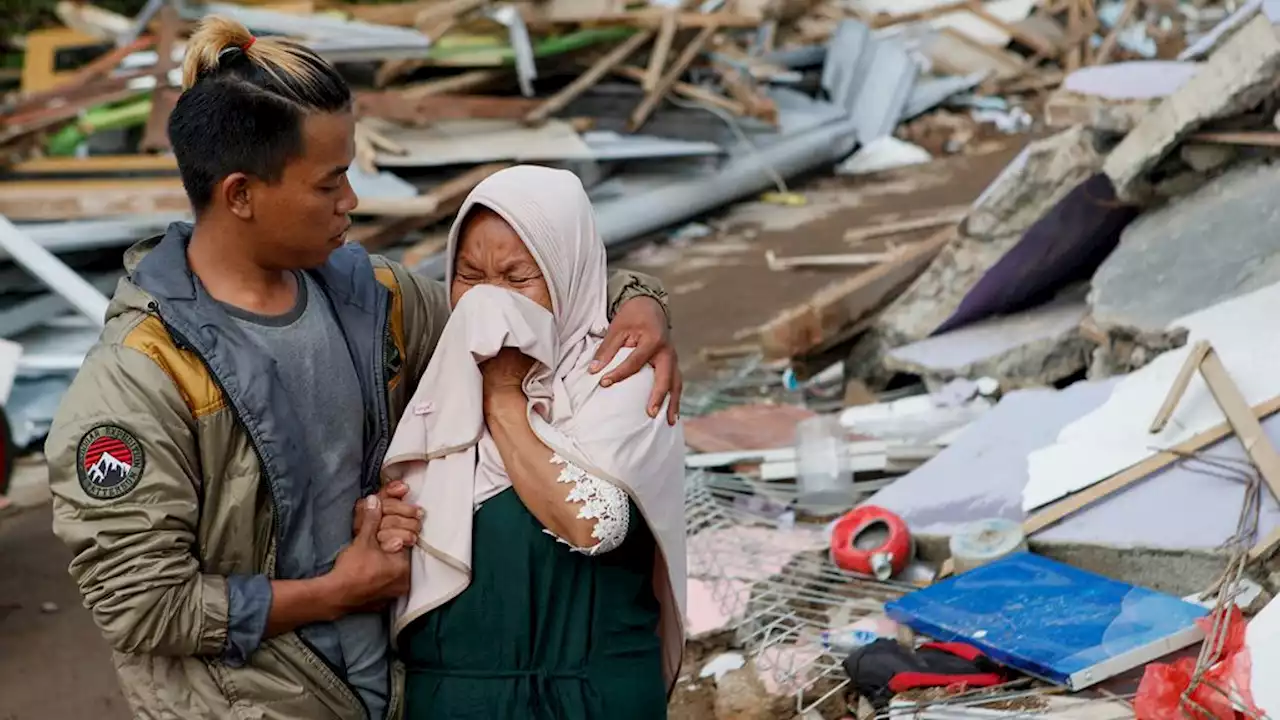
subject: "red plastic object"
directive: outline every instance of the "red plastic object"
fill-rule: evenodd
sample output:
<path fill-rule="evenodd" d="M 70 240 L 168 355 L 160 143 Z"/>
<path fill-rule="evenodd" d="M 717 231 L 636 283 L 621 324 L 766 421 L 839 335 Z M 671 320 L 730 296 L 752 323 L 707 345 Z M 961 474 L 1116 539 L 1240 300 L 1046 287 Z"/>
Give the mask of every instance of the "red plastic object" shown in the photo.
<path fill-rule="evenodd" d="M 905 522 L 895 514 L 881 507 L 866 505 L 854 509 L 836 521 L 831 538 L 831 559 L 842 570 L 886 580 L 902 572 L 914 555 L 913 541 Z M 878 528 L 885 533 L 884 540 L 874 547 L 859 547 L 856 541 L 863 533 Z"/>
<path fill-rule="evenodd" d="M 1221 655 L 1205 673 L 1200 684 L 1184 700 L 1183 695 L 1190 686 L 1195 669 L 1196 658 L 1192 656 L 1180 658 L 1171 663 L 1152 663 L 1146 667 L 1134 701 L 1135 717 L 1140 720 L 1235 720 L 1238 716 L 1231 699 L 1218 689 L 1230 692 L 1240 705 L 1257 717 L 1262 715 L 1254 705 L 1250 688 L 1251 670 L 1250 653 L 1245 645 L 1246 623 L 1239 608 L 1232 606 L 1229 613 L 1227 634 Z M 1212 616 L 1196 621 L 1208 634 L 1212 632 Z"/>

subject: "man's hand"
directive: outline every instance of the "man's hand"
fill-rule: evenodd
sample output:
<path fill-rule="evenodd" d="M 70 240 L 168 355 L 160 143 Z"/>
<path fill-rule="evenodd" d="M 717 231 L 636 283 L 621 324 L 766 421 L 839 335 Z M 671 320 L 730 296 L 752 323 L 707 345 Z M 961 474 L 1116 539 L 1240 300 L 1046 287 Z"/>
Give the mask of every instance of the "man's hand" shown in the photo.
<path fill-rule="evenodd" d="M 410 588 L 410 573 L 409 556 L 407 552 L 387 553 L 379 546 L 377 535 L 383 516 L 381 500 L 375 494 L 365 499 L 365 516 L 360 522 L 360 532 L 338 556 L 332 570 L 324 577 L 331 583 L 339 605 L 340 615 L 365 610 L 378 604 L 406 595 Z"/>
<path fill-rule="evenodd" d="M 378 497 L 381 503 L 382 519 L 377 532 L 377 540 L 385 552 L 399 552 L 415 545 L 420 534 L 425 513 L 423 509 L 404 500 L 409 491 L 408 485 L 397 480 L 386 484 L 379 490 Z M 361 498 L 354 507 L 353 536 L 359 536 L 367 511 L 367 498 Z"/>
<path fill-rule="evenodd" d="M 651 297 L 637 297 L 627 301 L 619 308 L 589 369 L 594 374 L 608 365 L 622 347 L 635 348 L 629 357 L 601 379 L 601 386 L 606 387 L 632 376 L 646 364 L 651 364 L 655 371 L 655 381 L 647 410 L 650 417 L 657 417 L 664 399 L 670 396 L 667 413 L 668 423 L 674 425 L 678 419 L 682 386 L 682 379 L 675 350 L 670 341 L 666 314 L 659 302 Z"/>

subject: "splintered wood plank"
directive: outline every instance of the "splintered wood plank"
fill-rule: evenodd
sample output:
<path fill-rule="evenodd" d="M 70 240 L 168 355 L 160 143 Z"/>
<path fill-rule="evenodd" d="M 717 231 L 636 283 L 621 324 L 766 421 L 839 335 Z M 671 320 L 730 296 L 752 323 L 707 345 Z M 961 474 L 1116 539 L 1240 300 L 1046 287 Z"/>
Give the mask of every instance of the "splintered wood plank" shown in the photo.
<path fill-rule="evenodd" d="M 650 41 L 653 36 L 653 31 L 645 30 L 632 35 L 594 63 L 590 68 L 563 89 L 544 101 L 534 101 L 540 103 L 523 118 L 527 124 L 538 124 L 546 120 L 596 84 L 599 80 Z"/>
<path fill-rule="evenodd" d="M 355 111 L 358 117 L 376 117 L 409 126 L 423 126 L 449 120 L 487 119 L 516 120 L 523 117 L 542 102 L 538 99 L 468 95 L 438 95 L 423 97 L 407 97 L 402 91 L 358 92 L 355 101 Z"/>
<path fill-rule="evenodd" d="M 926 240 L 904 247 L 899 258 L 824 287 L 803 305 L 785 311 L 759 329 L 760 343 L 768 359 L 797 357 L 823 346 L 828 339 L 862 320 L 881 307 L 917 276 L 956 234 L 953 226 Z"/>
<path fill-rule="evenodd" d="M 628 126 L 632 133 L 642 127 L 671 89 L 698 56 L 706 44 L 719 28 L 714 24 L 703 27 L 684 49 L 654 89 L 650 91 L 631 115 Z"/>
<path fill-rule="evenodd" d="M 65 180 L 43 180 L 0 182 L 0 214 L 13 221 L 46 221 L 97 218 L 133 214 L 158 214 L 190 211 L 190 206 L 180 181 L 175 178 L 153 178 L 73 181 Z"/>

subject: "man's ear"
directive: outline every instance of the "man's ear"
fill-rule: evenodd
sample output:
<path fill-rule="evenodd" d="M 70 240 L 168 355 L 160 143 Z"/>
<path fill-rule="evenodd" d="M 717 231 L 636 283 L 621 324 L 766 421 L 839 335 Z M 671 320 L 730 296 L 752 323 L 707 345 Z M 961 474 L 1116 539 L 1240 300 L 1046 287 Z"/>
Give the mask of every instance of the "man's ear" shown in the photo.
<path fill-rule="evenodd" d="M 219 185 L 219 190 L 226 205 L 232 213 L 242 220 L 252 220 L 253 214 L 251 179 L 245 173 L 232 173 L 223 179 Z"/>

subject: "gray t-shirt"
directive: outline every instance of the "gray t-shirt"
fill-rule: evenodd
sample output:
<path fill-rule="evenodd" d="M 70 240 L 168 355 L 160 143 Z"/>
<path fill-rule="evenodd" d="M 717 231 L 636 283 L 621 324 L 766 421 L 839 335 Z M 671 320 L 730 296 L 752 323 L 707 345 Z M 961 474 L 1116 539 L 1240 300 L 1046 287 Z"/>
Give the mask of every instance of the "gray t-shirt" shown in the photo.
<path fill-rule="evenodd" d="M 363 401 L 358 375 L 336 316 L 316 282 L 304 273 L 298 273 L 298 298 L 293 309 L 284 315 L 264 316 L 223 305 L 229 314 L 263 352 L 275 360 L 279 377 L 298 416 L 307 420 L 303 423 L 307 455 L 312 459 L 312 538 L 322 573 L 330 570 L 340 550 L 352 540 L 353 509 L 360 496 L 363 456 Z M 389 694 L 388 633 L 385 618 L 379 613 L 349 615 L 335 622 L 302 627 L 300 633 L 334 668 L 345 669 L 347 682 L 355 688 L 375 720 L 385 715 Z M 280 553 L 288 553 L 291 548 L 281 547 Z"/>

